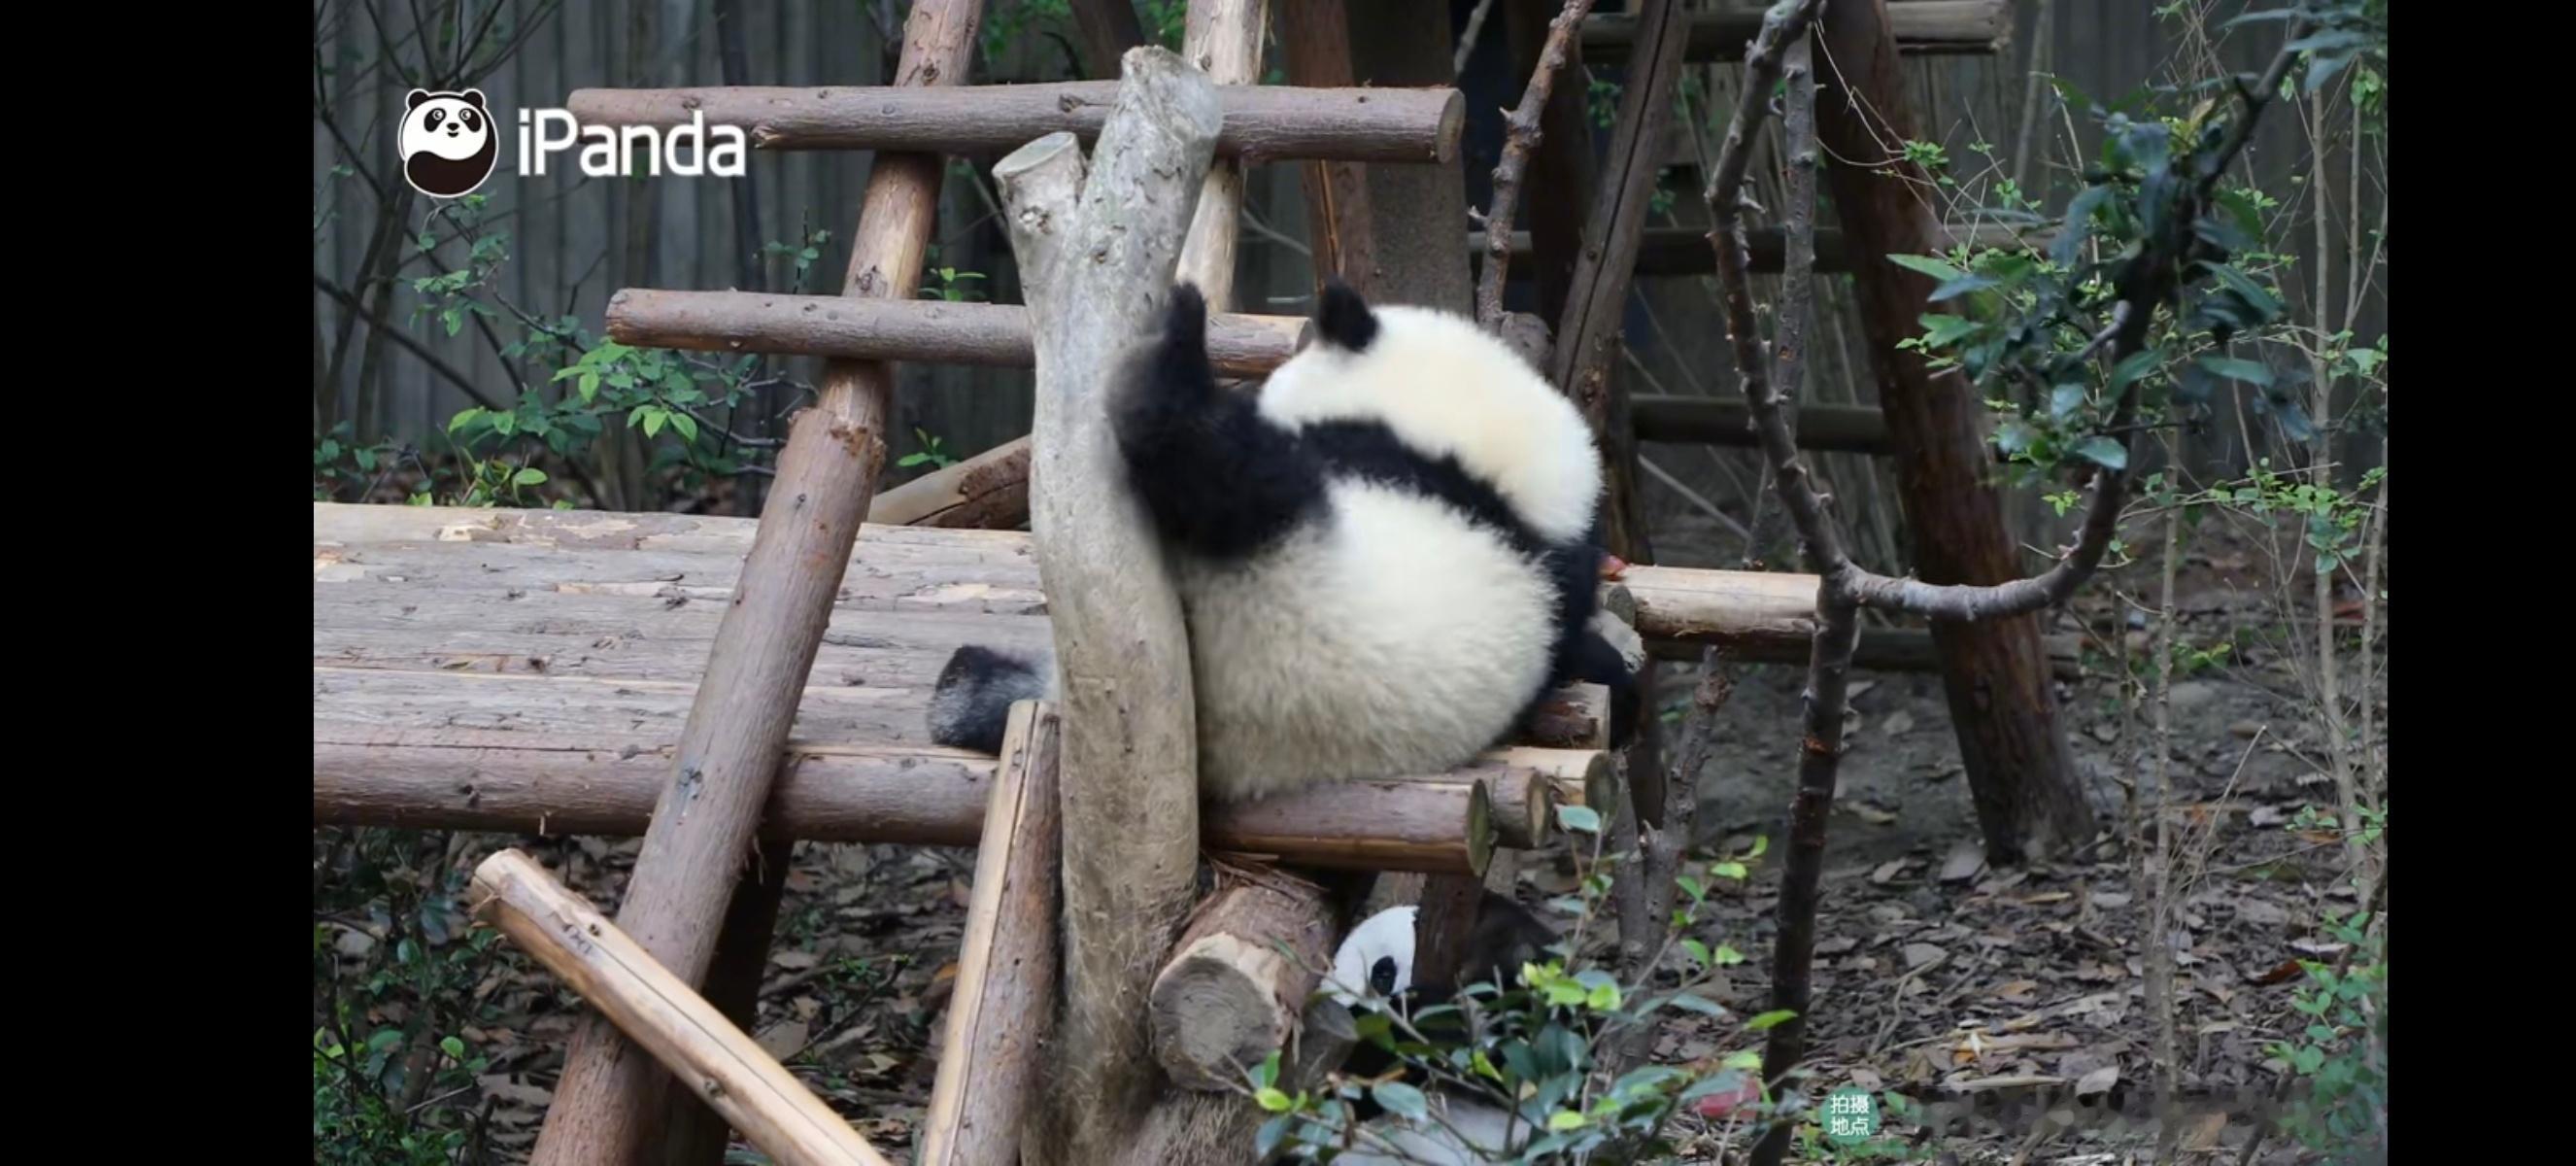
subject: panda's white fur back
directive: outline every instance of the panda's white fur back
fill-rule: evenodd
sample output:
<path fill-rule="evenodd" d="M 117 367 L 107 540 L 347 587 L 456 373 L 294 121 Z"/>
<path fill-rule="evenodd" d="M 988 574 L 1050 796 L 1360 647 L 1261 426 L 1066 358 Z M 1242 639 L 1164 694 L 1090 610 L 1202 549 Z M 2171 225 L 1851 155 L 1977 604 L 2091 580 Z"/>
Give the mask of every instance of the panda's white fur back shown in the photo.
<path fill-rule="evenodd" d="M 1444 503 L 1362 480 L 1333 481 L 1329 517 L 1246 563 L 1210 565 L 1179 555 L 1175 574 L 1191 633 L 1204 789 L 1219 799 L 1254 798 L 1316 782 L 1436 771 L 1456 765 L 1505 733 L 1550 666 L 1550 592 L 1538 566 L 1490 531 L 1470 524 Z"/>
<path fill-rule="evenodd" d="M 1432 455 L 1451 454 L 1478 476 L 1492 483 L 1517 514 L 1545 539 L 1562 542 L 1583 536 L 1605 485 L 1601 459 L 1581 411 L 1509 347 L 1463 317 L 1420 307 L 1385 305 L 1372 309 L 1380 329 L 1366 351 L 1357 354 L 1329 344 L 1310 344 L 1278 368 L 1260 389 L 1259 412 L 1266 418 L 1289 428 L 1318 421 L 1353 419 L 1385 422 L 1407 445 Z"/>

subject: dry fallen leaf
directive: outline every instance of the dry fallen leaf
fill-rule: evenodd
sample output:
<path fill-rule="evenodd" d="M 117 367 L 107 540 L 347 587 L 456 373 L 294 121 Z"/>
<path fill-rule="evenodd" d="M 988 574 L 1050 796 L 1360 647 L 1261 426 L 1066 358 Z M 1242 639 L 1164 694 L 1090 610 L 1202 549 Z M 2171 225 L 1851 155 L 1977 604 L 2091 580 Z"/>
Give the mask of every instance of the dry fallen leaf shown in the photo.
<path fill-rule="evenodd" d="M 758 1046 L 775 1060 L 785 1061 L 804 1048 L 810 1039 L 810 1028 L 804 1021 L 791 1019 L 783 1022 L 761 1033 L 756 1039 Z"/>
<path fill-rule="evenodd" d="M 2085 1074 L 2077 1083 L 2075 1091 L 2077 1097 L 2082 1098 L 2107 1092 L 2119 1080 L 2119 1070 L 2116 1064 L 2101 1067 Z"/>

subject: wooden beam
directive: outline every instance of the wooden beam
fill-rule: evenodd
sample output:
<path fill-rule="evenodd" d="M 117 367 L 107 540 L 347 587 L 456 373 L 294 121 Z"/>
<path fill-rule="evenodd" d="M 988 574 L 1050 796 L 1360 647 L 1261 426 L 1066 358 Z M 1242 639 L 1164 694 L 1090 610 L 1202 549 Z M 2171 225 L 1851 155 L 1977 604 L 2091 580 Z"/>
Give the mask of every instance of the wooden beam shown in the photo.
<path fill-rule="evenodd" d="M 1325 279 L 1338 276 L 1365 297 L 1372 294 L 1373 257 L 1372 218 L 1365 167 L 1347 160 L 1314 160 L 1300 169 L 1306 206 L 1315 285 L 1319 296 Z M 1348 24 L 1342 0 L 1276 0 L 1274 26 L 1289 84 L 1316 87 L 1346 87 L 1355 83 Z"/>
<path fill-rule="evenodd" d="M 984 529 L 1012 529 L 1026 524 L 1029 501 L 1029 444 L 1021 438 L 912 480 L 879 495 L 870 509 L 868 522 L 878 524 Z"/>
<path fill-rule="evenodd" d="M 952 155 L 992 157 L 1054 132 L 1072 133 L 1088 147 L 1096 139 L 1116 100 L 1118 81 L 915 88 L 897 86 L 581 89 L 571 92 L 566 105 L 583 126 L 671 128 L 702 124 L 741 126 L 756 150 L 818 150 L 931 151 Z M 1258 85 L 1246 82 L 1218 88 L 1224 122 L 1216 147 L 1218 157 L 1278 160 L 1325 158 L 1372 162 L 1440 164 L 1455 161 L 1463 119 L 1463 95 L 1446 87 L 1351 87 L 1332 89 Z"/>
<path fill-rule="evenodd" d="M 816 405 L 794 419 L 733 604 L 728 607 L 618 915 L 619 925 L 685 984 L 705 977 L 845 567 L 882 467 L 894 372 L 890 365 L 833 360 L 822 370 Z M 576 1027 L 554 1098 L 531 1156 L 532 1166 L 591 1166 L 637 1162 L 663 1142 L 668 1076 L 606 1020 L 593 1014 Z M 936 154 L 879 154 L 871 171 L 843 292 L 853 298 L 910 299 L 919 284 L 944 167 Z M 964 77 L 976 39 L 980 0 L 918 0 L 908 17 L 897 84 L 927 87 Z"/>
<path fill-rule="evenodd" d="M 1227 1092 L 1240 1087 L 1246 1070 L 1287 1044 L 1298 1015 L 1330 962 L 1334 917 L 1323 886 L 1274 869 L 1222 887 L 1195 912 L 1147 995 L 1154 1057 L 1175 1085 L 1202 1092 Z"/>
<path fill-rule="evenodd" d="M 1899 6 L 1879 0 L 1838 0 L 1824 8 L 1816 26 L 1818 145 L 1831 198 L 1854 262 L 1856 298 L 1895 458 L 1900 500 L 1920 579 L 1932 584 L 1993 585 L 2023 577 L 2025 557 L 2005 526 L 2001 492 L 1984 435 L 1989 412 L 1979 391 L 1954 369 L 1936 369 L 1907 344 L 1918 336 L 1935 280 L 1883 257 L 1935 252 L 1947 238 L 1929 207 L 1912 192 L 1929 177 L 1905 158 L 1888 155 L 1883 144 L 1915 137 L 1909 84 L 1899 66 L 1892 27 Z M 2000 863 L 2080 844 L 2093 833 L 2093 819 L 2061 724 L 2037 615 L 1932 625 L 1946 693 L 1989 857 Z"/>
<path fill-rule="evenodd" d="M 646 830 L 671 753 L 603 739 L 592 746 L 569 738 L 489 730 L 367 731 L 334 726 L 317 729 L 313 775 L 314 824 L 570 835 L 634 836 Z M 1511 781 L 1581 771 L 1593 753 L 1551 749 L 1538 759 L 1498 752 L 1453 775 L 1385 779 L 1327 787 L 1256 802 L 1204 806 L 1199 844 L 1212 851 L 1258 856 L 1320 869 L 1480 873 L 1495 847 L 1490 798 L 1459 777 Z M 994 760 L 961 751 L 931 748 L 806 745 L 790 747 L 783 774 L 763 809 L 762 836 L 817 841 L 975 847 L 983 834 Z"/>
<path fill-rule="evenodd" d="M 744 352 L 1027 368 L 1034 365 L 1035 348 L 1028 308 L 1018 305 L 723 291 L 683 291 L 630 288 L 615 293 L 605 313 L 609 337 L 624 344 L 734 353 Z M 1308 318 L 1292 316 L 1211 314 L 1209 330 L 1210 360 L 1222 374 L 1248 376 L 1266 374 L 1292 355 L 1311 327 Z"/>
<path fill-rule="evenodd" d="M 1058 937 L 1060 830 L 1057 793 L 1059 722 L 1051 706 L 1025 701 L 1012 708 L 981 834 L 955 989 L 948 1010 L 929 1112 L 920 1133 L 918 1166 L 983 1166 L 1016 1162 L 1023 1119 L 1036 1096 L 1043 1036 L 1053 1017 L 1060 955 Z"/>
<path fill-rule="evenodd" d="M 472 882 L 474 916 L 508 936 L 670 1071 L 691 1083 L 692 1094 L 711 1106 L 764 1153 L 783 1166 L 889 1166 L 889 1162 L 833 1110 L 624 931 L 518 851 L 505 849 L 479 863 Z"/>
<path fill-rule="evenodd" d="M 1907 55 L 1989 55 L 2002 52 L 2009 43 L 2012 29 L 2012 4 L 2007 0 L 1907 0 L 1888 5 L 1897 51 Z M 1686 51 L 1688 60 L 1740 63 L 1762 21 L 1763 9 L 1748 7 L 1730 11 L 1698 13 L 1691 20 Z M 1585 60 L 1612 64 L 1625 59 L 1638 38 L 1638 16 L 1628 14 L 1604 14 L 1587 18 L 1581 38 Z"/>

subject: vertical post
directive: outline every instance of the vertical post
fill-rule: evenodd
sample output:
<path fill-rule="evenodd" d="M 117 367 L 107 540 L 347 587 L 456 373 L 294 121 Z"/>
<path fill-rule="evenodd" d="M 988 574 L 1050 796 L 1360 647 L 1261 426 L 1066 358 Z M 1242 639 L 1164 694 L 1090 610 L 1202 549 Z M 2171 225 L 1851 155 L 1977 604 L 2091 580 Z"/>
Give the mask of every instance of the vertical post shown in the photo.
<path fill-rule="evenodd" d="M 1370 280 L 1374 267 L 1366 168 L 1360 163 L 1316 159 L 1300 168 L 1308 217 L 1315 286 L 1319 296 L 1326 278 L 1337 276 L 1365 297 L 1377 294 Z M 1347 20 L 1342 0 L 1278 0 L 1275 32 L 1280 42 L 1289 83 L 1307 87 L 1348 87 L 1356 85 Z"/>
<path fill-rule="evenodd" d="M 1185 622 L 1142 503 L 1126 490 L 1104 399 L 1141 337 L 1151 333 L 1163 307 L 1222 120 L 1215 87 L 1171 53 L 1147 46 L 1127 52 L 1118 97 L 1087 165 L 1072 134 L 1053 133 L 1013 152 L 994 167 L 1030 307 L 1037 371 L 1032 470 L 1032 530 L 1055 642 L 1063 723 L 1059 773 L 1063 855 L 1064 1003 L 1054 1035 L 1049 1110 L 1024 1140 L 1027 1161 L 1106 1162 L 1125 1158 L 1154 1096 L 1158 1076 L 1146 1051 L 1144 1000 L 1152 977 L 1195 891 L 1199 844 L 1195 714 Z"/>
<path fill-rule="evenodd" d="M 1541 134 L 1526 181 L 1525 201 L 1533 251 L 1525 266 L 1515 265 L 1533 281 L 1538 317 L 1549 322 L 1561 320 L 1581 251 L 1582 229 L 1589 217 L 1590 195 L 1596 178 L 1587 107 L 1590 77 L 1579 52 L 1570 54 L 1555 82 L 1541 116 Z M 1534 72 L 1549 32 L 1549 22 L 1561 7 L 1559 0 L 1503 0 L 1515 75 L 1526 78 Z"/>
<path fill-rule="evenodd" d="M 1818 18 L 1818 133 L 1830 196 L 1839 215 L 1897 470 L 1902 507 L 1921 580 L 1935 584 L 1992 585 L 2019 579 L 2023 574 L 2004 522 L 2001 495 L 1987 479 L 1982 402 L 1955 370 L 1935 375 L 1919 354 L 1898 347 L 1916 334 L 1934 280 L 1888 261 L 1889 254 L 1934 254 L 1948 241 L 1917 191 L 1928 189 L 1928 177 L 1890 146 L 1913 138 L 1908 95 L 1882 0 L 1834 0 Z M 1973 622 L 1933 620 L 1931 635 L 1990 861 L 2005 863 L 2046 855 L 2089 838 L 2093 815 L 2074 779 L 2075 768 L 2057 719 L 2049 662 L 2036 614 Z"/>
<path fill-rule="evenodd" d="M 717 944 L 719 926 L 738 882 L 817 648 L 882 464 L 894 369 L 881 362 L 835 360 L 824 367 L 817 406 L 796 417 L 735 594 L 724 616 L 678 748 L 674 778 L 663 792 L 617 917 L 618 925 L 685 984 L 702 983 Z M 614 1166 L 643 1161 L 663 1140 L 668 1074 L 595 1011 L 576 1030 L 562 1077 L 531 1159 L 537 1166 Z M 844 294 L 905 299 L 917 290 L 943 170 L 936 155 L 880 155 L 872 168 Z M 951 84 L 965 75 L 980 13 L 980 0 L 918 0 L 907 22 L 897 85 Z"/>

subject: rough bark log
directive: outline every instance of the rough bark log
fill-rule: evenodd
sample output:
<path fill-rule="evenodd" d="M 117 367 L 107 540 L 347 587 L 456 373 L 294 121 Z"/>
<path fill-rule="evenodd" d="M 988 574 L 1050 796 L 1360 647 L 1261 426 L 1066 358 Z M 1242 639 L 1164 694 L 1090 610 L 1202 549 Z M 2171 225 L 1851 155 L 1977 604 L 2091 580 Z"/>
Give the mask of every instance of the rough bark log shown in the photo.
<path fill-rule="evenodd" d="M 709 292 L 627 288 L 613 296 L 605 315 L 610 338 L 629 345 L 737 353 L 749 352 L 1027 368 L 1036 360 L 1028 308 L 1016 305 L 873 299 L 749 292 Z M 1209 320 L 1209 358 L 1221 374 L 1258 376 L 1278 367 L 1302 343 L 1311 323 L 1303 317 L 1216 313 Z"/>
<path fill-rule="evenodd" d="M 317 729 L 313 776 L 315 824 L 628 837 L 644 832 L 669 751 L 611 738 L 588 743 L 556 735 L 534 745 L 518 732 L 468 729 L 371 731 L 332 726 Z M 1489 798 L 1461 788 L 1485 777 L 1508 783 L 1541 771 L 1560 790 L 1581 788 L 1582 767 L 1602 754 L 1568 750 L 1502 751 L 1449 775 L 1386 779 L 1239 805 L 1208 807 L 1200 841 L 1209 850 L 1267 857 L 1305 867 L 1475 875 L 1483 870 L 1495 843 Z M 993 759 L 937 748 L 805 746 L 791 749 L 764 813 L 763 835 L 813 841 L 971 847 L 982 837 Z"/>
<path fill-rule="evenodd" d="M 774 1161 L 795 1166 L 888 1166 L 888 1160 L 856 1133 L 848 1123 L 605 916 L 560 885 L 535 862 L 516 850 L 501 850 L 479 864 L 472 883 L 475 917 L 496 927 L 560 978 L 658 1060 Z"/>
<path fill-rule="evenodd" d="M 1151 526 L 1123 479 L 1104 398 L 1163 306 L 1223 119 L 1215 85 L 1167 51 L 1145 46 L 1125 53 L 1117 97 L 1088 166 L 1072 133 L 1054 133 L 1019 148 L 994 167 L 1035 324 L 1037 375 L 1032 524 L 1061 678 L 1066 1001 L 1054 1035 L 1052 1077 L 1065 1085 L 1023 1145 L 1035 1160 L 1114 1162 L 1136 1147 L 1157 1086 L 1145 1039 L 1145 995 L 1174 930 L 1193 898 L 1199 842 L 1195 719 L 1185 623 Z"/>
<path fill-rule="evenodd" d="M 831 361 L 820 376 L 817 405 L 794 420 L 735 602 L 726 613 L 664 791 L 617 915 L 620 926 L 685 984 L 704 978 L 835 595 L 882 465 L 893 372 L 886 364 Z M 558 1088 L 530 1160 L 537 1166 L 592 1166 L 642 1161 L 662 1139 L 668 1077 L 605 1020 L 593 1014 L 575 1030 Z M 909 299 L 918 284 L 942 178 L 938 156 L 884 154 L 871 171 L 843 292 L 855 298 Z M 927 86 L 963 76 L 978 24 L 979 0 L 922 0 L 908 17 L 898 86 Z"/>
<path fill-rule="evenodd" d="M 1828 5 L 1816 24 L 1819 50 L 1817 128 L 1828 188 L 1854 261 L 1856 293 L 1898 471 L 1902 507 L 1922 582 L 1994 586 L 2024 575 L 1989 468 L 1982 397 L 1954 371 L 1935 373 L 1918 353 L 1898 346 L 1916 335 L 1934 279 L 1885 260 L 1888 255 L 1933 253 L 1947 237 L 1911 189 L 1928 176 L 1884 145 L 1912 139 L 1909 90 L 1900 71 L 1885 0 L 1844 0 Z M 2089 838 L 2093 823 L 2057 715 L 2047 656 L 2035 615 L 1972 622 L 1937 620 L 1932 627 L 1949 704 L 1990 861 L 2002 864 L 2046 856 Z"/>
<path fill-rule="evenodd" d="M 1029 472 L 1029 444 L 1015 440 L 911 481 L 879 495 L 870 509 L 869 523 L 979 529 L 1010 529 L 1025 525 L 1028 512 Z"/>
<path fill-rule="evenodd" d="M 1282 871 L 1269 871 L 1252 880 L 1223 888 L 1202 906 L 1174 946 L 1174 954 L 1156 978 L 1149 996 L 1154 1057 L 1178 1087 L 1209 1092 L 1229 1091 L 1244 1083 L 1246 1070 L 1286 1045 L 1300 1011 L 1329 963 L 1334 919 L 1323 888 Z"/>
<path fill-rule="evenodd" d="M 1025 701 L 1012 710 L 982 831 L 958 970 L 929 1111 L 921 1133 L 918 1166 L 1008 1166 L 1016 1162 L 1023 1117 L 1035 1099 L 1042 1044 L 1055 1005 L 1059 954 L 1057 935 L 1060 846 L 1057 788 L 1059 725 L 1052 707 Z"/>
<path fill-rule="evenodd" d="M 2013 5 L 2007 0 L 1906 0 L 1889 6 L 1897 51 L 1907 55 L 1988 55 L 2002 52 L 2011 39 Z M 1701 13 L 1691 19 L 1686 53 L 1690 61 L 1741 61 L 1764 16 L 1761 8 L 1745 8 L 1732 11 Z M 1582 43 L 1585 60 L 1614 62 L 1624 59 L 1638 38 L 1639 16 L 1606 13 L 1586 20 Z"/>
<path fill-rule="evenodd" d="M 566 104 L 584 126 L 686 127 L 700 114 L 706 126 L 741 126 L 756 150 L 936 151 L 963 156 L 994 156 L 1056 131 L 1074 134 L 1087 146 L 1095 141 L 1116 100 L 1118 81 L 1084 81 L 917 90 L 900 87 L 778 87 L 574 90 Z M 1245 83 L 1222 86 L 1217 94 L 1225 121 L 1215 150 L 1219 157 L 1272 160 L 1321 158 L 1394 163 L 1454 163 L 1463 121 L 1463 95 L 1443 86 L 1300 88 Z"/>
<path fill-rule="evenodd" d="M 1319 159 L 1302 166 L 1300 176 L 1307 209 L 1315 284 L 1319 295 L 1326 278 L 1338 276 L 1364 296 L 1376 294 L 1369 284 L 1374 253 L 1365 169 L 1359 162 Z M 1348 28 L 1342 0 L 1274 0 L 1274 34 L 1279 43 L 1289 84 L 1307 87 L 1342 88 L 1355 84 Z"/>

